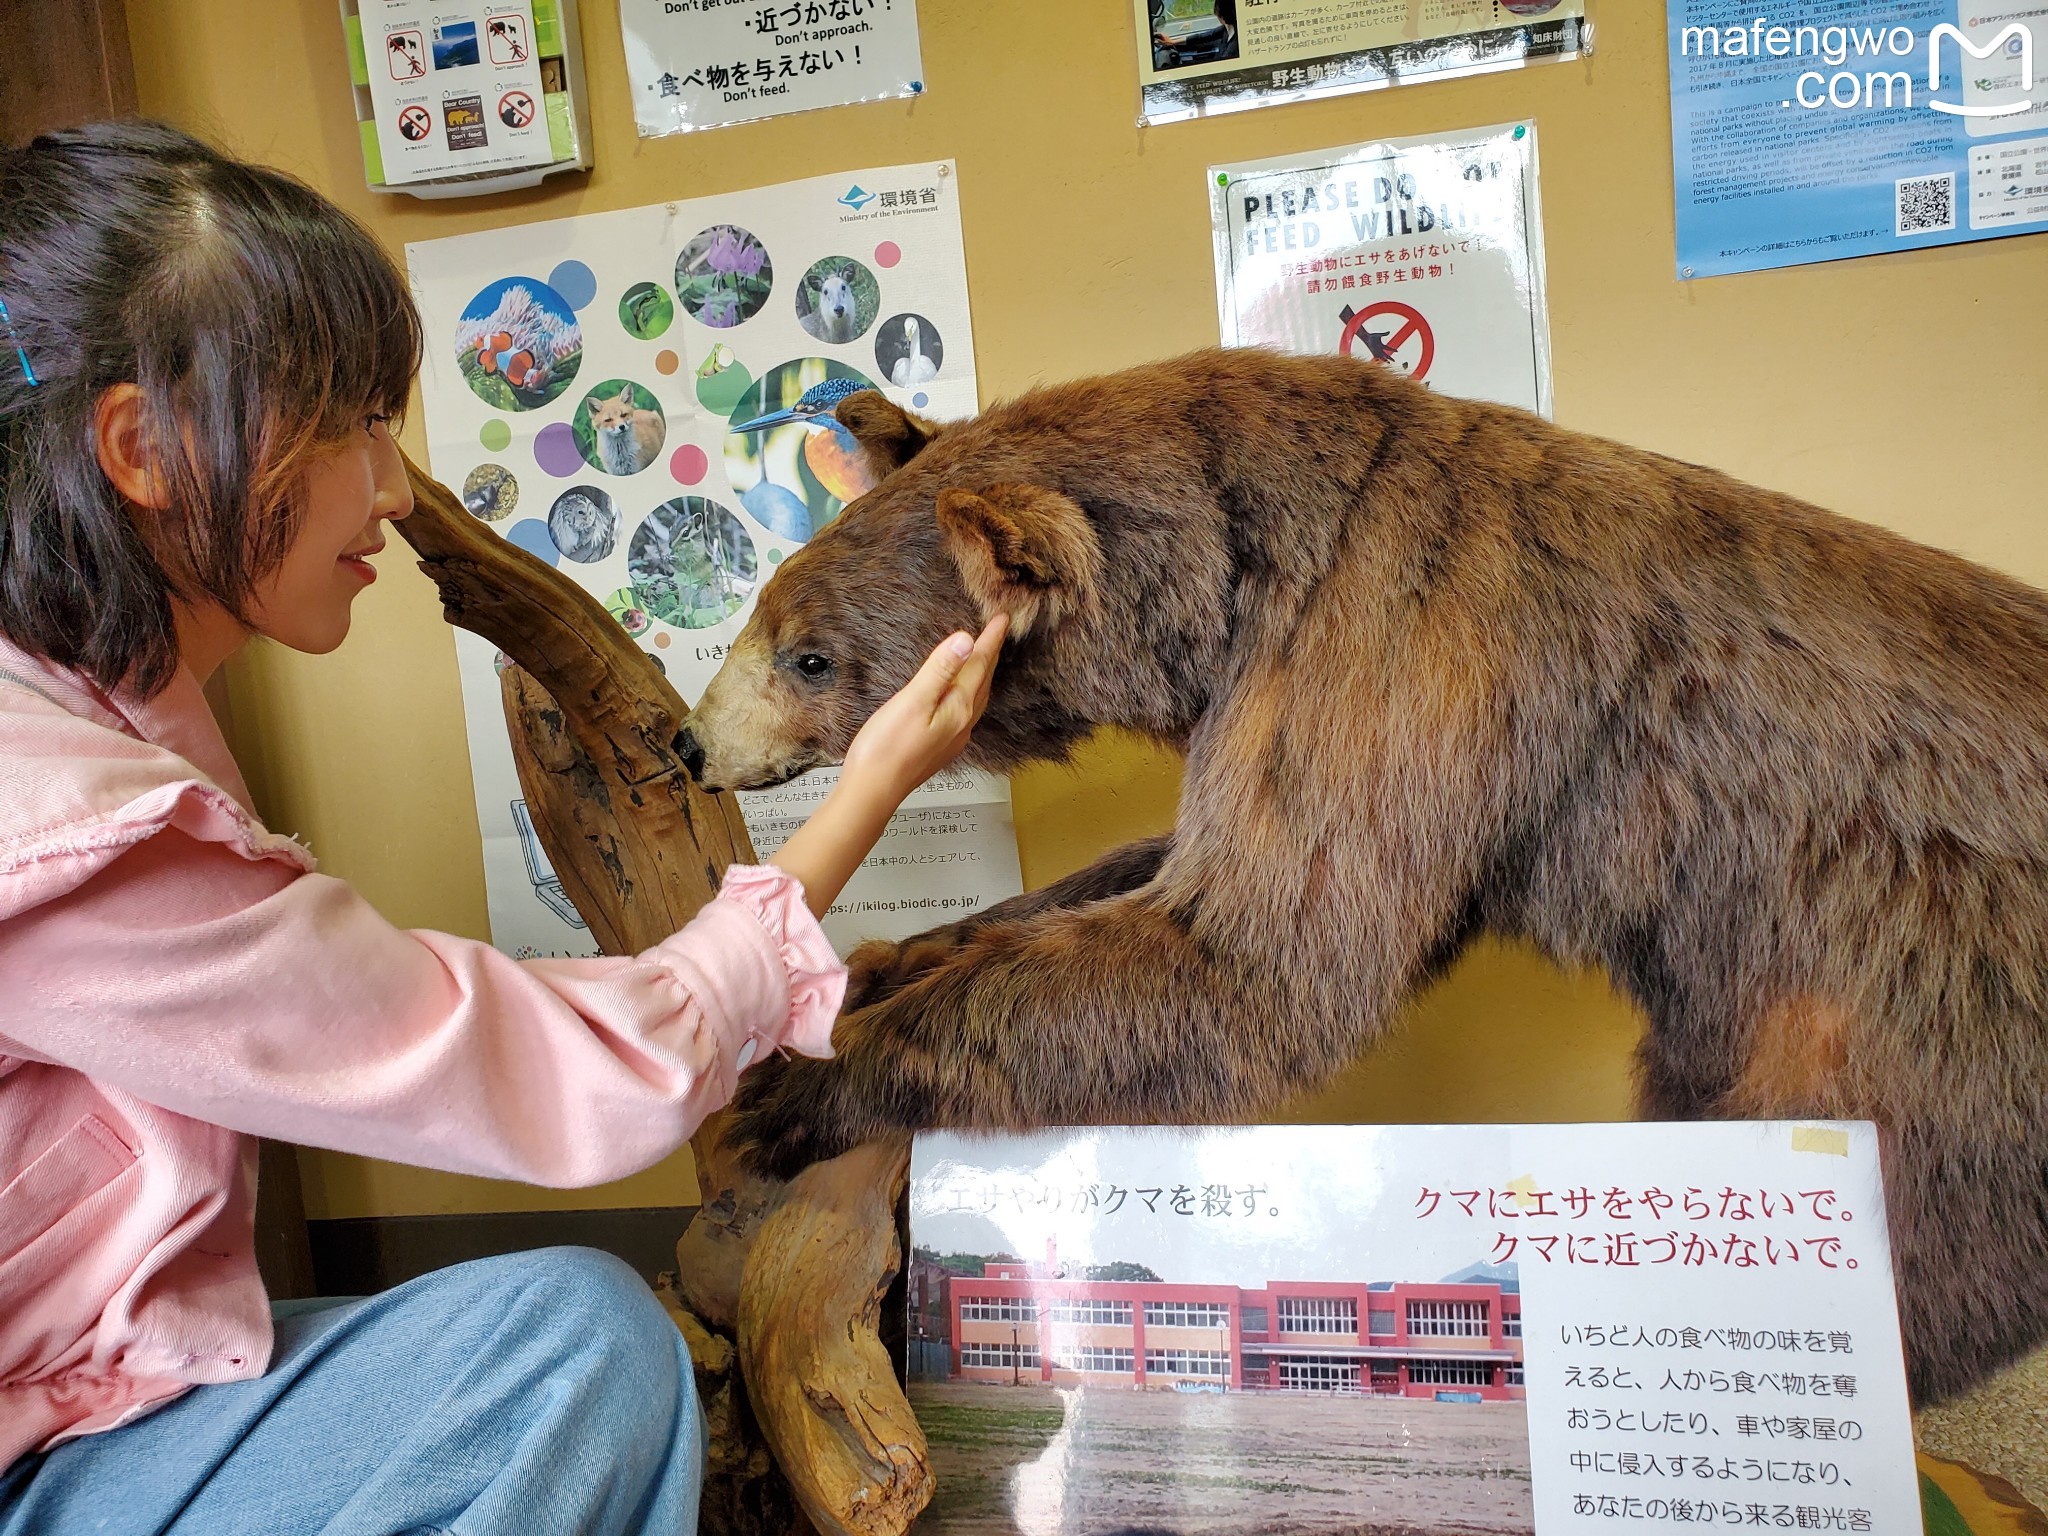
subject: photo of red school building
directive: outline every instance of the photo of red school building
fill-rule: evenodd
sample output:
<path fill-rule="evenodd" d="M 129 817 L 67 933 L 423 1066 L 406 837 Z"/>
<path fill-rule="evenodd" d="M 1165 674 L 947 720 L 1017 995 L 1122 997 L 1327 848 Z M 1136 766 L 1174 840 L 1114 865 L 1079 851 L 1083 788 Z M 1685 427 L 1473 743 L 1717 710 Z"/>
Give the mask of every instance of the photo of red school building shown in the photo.
<path fill-rule="evenodd" d="M 912 1283 L 913 1316 L 931 1318 L 950 1349 L 950 1377 L 968 1381 L 1147 1388 L 1351 1393 L 1453 1401 L 1514 1401 L 1524 1398 L 1520 1297 L 1511 1280 L 1353 1283 L 1271 1281 L 1259 1288 L 1157 1281 L 1059 1279 L 1028 1263 L 992 1262 L 978 1278 L 929 1269 Z"/>

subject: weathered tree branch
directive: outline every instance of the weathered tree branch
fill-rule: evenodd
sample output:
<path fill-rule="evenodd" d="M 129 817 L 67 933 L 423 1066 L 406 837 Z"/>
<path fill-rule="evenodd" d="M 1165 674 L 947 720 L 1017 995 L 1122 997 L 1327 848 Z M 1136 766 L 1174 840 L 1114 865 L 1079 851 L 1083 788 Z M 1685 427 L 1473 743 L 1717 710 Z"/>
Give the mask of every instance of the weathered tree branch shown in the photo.
<path fill-rule="evenodd" d="M 680 1324 L 690 1343 L 714 1436 L 699 1527 L 709 1536 L 781 1536 L 815 1527 L 829 1536 L 899 1536 L 931 1496 L 925 1446 L 877 1334 L 880 1297 L 900 1261 L 892 1214 L 907 1172 L 907 1147 L 868 1147 L 808 1171 L 788 1187 L 744 1173 L 724 1145 L 719 1114 L 692 1138 L 703 1204 L 678 1245 Z M 688 710 L 666 678 L 586 591 L 473 519 L 452 492 L 408 462 L 416 511 L 396 525 L 439 588 L 447 619 L 488 639 L 512 660 L 501 680 L 517 769 L 538 836 L 571 900 L 606 953 L 635 954 L 670 936 L 716 893 L 726 867 L 755 857 L 733 797 L 706 793 L 689 777 L 673 745 Z"/>
<path fill-rule="evenodd" d="M 853 1530 L 865 1536 L 900 1536 L 933 1494 L 925 1439 L 900 1389 L 878 1332 L 882 1300 L 901 1260 L 892 1213 L 907 1180 L 911 1144 L 907 1139 L 870 1144 L 798 1175 L 761 1231 L 745 1264 L 738 1333 L 741 1360 L 756 1412 L 805 1512 L 823 1530 Z M 834 1331 L 787 1326 L 794 1317 L 844 1320 Z"/>

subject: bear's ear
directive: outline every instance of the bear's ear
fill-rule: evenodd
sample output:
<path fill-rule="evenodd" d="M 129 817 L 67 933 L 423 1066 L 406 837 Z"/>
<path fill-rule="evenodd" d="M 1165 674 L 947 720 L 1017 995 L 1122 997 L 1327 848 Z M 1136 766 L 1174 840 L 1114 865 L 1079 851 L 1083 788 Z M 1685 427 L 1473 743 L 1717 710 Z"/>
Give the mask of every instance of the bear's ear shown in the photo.
<path fill-rule="evenodd" d="M 837 403 L 830 414 L 853 435 L 863 452 L 872 481 L 877 482 L 909 461 L 938 435 L 938 425 L 907 413 L 877 390 L 862 390 Z"/>
<path fill-rule="evenodd" d="M 1048 630 L 1092 604 L 1102 554 L 1093 524 L 1079 505 L 1056 491 L 1027 484 L 997 484 L 976 492 L 953 488 L 939 493 L 936 515 L 950 554 L 985 620 L 1000 611 L 1010 614 L 1010 636 L 1020 639 L 1037 630 Z"/>

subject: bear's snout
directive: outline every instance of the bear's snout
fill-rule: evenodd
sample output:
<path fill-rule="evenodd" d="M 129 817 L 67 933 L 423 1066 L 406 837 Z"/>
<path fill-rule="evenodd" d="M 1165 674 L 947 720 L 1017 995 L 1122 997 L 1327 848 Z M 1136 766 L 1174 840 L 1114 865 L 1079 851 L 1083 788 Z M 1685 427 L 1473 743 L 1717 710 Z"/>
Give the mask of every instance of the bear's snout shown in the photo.
<path fill-rule="evenodd" d="M 705 762 L 704 749 L 698 742 L 687 722 L 674 738 L 672 746 L 693 780 L 702 783 Z"/>

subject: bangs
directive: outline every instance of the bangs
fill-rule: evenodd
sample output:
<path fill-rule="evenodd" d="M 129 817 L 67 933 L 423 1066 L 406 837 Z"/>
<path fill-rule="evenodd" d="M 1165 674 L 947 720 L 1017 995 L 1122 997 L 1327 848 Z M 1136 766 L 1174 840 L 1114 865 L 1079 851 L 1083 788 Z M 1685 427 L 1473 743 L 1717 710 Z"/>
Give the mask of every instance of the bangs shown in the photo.
<path fill-rule="evenodd" d="M 280 564 L 299 526 L 299 490 L 309 462 L 363 427 L 368 417 L 403 415 L 420 361 L 420 318 L 398 269 L 367 230 L 301 182 L 260 166 L 215 161 L 182 187 L 176 215 L 183 232 L 154 292 L 138 302 L 145 329 L 173 344 L 139 350 L 136 379 L 155 412 L 153 438 L 176 505 L 204 515 L 183 522 L 180 569 L 168 570 L 176 588 L 194 586 L 243 619 L 254 583 Z"/>
<path fill-rule="evenodd" d="M 418 316 L 397 266 L 362 226 L 300 183 L 268 169 L 230 163 L 209 176 L 186 211 L 191 237 L 167 266 L 164 298 L 180 318 L 163 333 L 184 340 L 164 352 L 165 376 L 139 379 L 148 397 L 163 404 L 156 439 L 166 464 L 184 460 L 184 474 L 172 474 L 186 505 L 211 508 L 210 527 L 191 529 L 185 545 L 204 590 L 240 615 L 252 582 L 280 562 L 298 526 L 298 489 L 309 461 L 363 428 L 367 416 L 402 416 L 422 352 Z"/>
<path fill-rule="evenodd" d="M 312 330 L 303 349 L 286 349 L 274 398 L 322 399 L 325 408 L 319 412 L 325 439 L 347 432 L 369 414 L 403 417 L 421 358 L 422 341 L 416 310 L 392 262 L 367 234 L 350 228 L 361 240 L 343 240 L 332 265 L 293 275 L 328 322 Z"/>
<path fill-rule="evenodd" d="M 253 391 L 289 440 L 308 428 L 316 440 L 333 441 L 370 414 L 402 415 L 421 359 L 422 338 L 416 310 L 396 264 L 361 225 L 301 184 L 259 167 L 241 166 L 208 189 L 195 221 L 204 226 L 193 246 L 193 298 L 203 304 L 208 289 L 229 312 L 191 326 L 194 336 L 242 337 L 250 349 L 241 362 L 254 365 Z"/>

